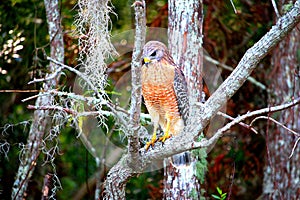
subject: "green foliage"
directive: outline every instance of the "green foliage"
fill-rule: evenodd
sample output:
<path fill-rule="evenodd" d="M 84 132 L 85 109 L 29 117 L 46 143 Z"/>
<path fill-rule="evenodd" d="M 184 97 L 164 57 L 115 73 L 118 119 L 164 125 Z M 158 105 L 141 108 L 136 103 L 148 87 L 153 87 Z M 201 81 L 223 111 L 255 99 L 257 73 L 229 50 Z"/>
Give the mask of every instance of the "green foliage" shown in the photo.
<path fill-rule="evenodd" d="M 217 195 L 213 194 L 212 195 L 213 198 L 216 199 L 221 200 L 225 200 L 227 196 L 227 193 L 223 193 L 223 191 L 218 187 L 216 188 L 218 193 Z"/>
<path fill-rule="evenodd" d="M 131 178 L 127 184 L 126 191 L 126 199 L 130 200 L 141 199 L 162 199 L 162 192 L 161 194 L 162 188 L 162 183 L 161 179 L 163 175 L 162 172 L 164 171 L 160 170 L 159 171 L 155 171 L 141 174 L 137 177 L 135 177 Z"/>
<path fill-rule="evenodd" d="M 195 166 L 195 175 L 202 185 L 203 181 L 204 183 L 205 175 L 206 174 L 208 167 L 207 169 L 207 164 L 208 164 L 206 159 L 207 157 L 206 148 L 199 148 L 201 149 L 192 150 L 192 153 L 193 157 L 197 160 Z M 201 141 L 202 138 L 204 138 L 204 136 L 202 133 L 199 137 L 198 141 Z"/>
<path fill-rule="evenodd" d="M 194 200 L 198 200 L 199 199 L 200 200 L 205 200 L 206 199 L 205 196 L 204 197 L 206 191 L 202 188 L 201 189 L 200 194 L 201 192 L 200 197 L 200 199 L 199 198 L 199 196 L 195 188 L 192 188 L 192 190 L 190 194 L 190 198 Z"/>
<path fill-rule="evenodd" d="M 283 14 L 284 14 L 291 10 L 292 6 L 293 6 L 293 2 L 291 1 L 288 3 L 283 5 L 282 8 Z"/>
<path fill-rule="evenodd" d="M 197 192 L 195 188 L 193 188 L 190 194 L 190 198 L 192 199 L 196 199 L 198 196 Z"/>

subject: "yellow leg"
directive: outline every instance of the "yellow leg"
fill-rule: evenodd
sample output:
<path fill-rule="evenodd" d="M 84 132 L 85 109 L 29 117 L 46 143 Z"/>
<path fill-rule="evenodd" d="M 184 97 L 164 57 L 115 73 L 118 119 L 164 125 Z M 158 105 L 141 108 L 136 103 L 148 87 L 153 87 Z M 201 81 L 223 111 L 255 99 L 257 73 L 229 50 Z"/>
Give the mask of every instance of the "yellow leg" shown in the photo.
<path fill-rule="evenodd" d="M 166 139 L 170 138 L 171 136 L 169 132 L 170 132 L 170 126 L 171 124 L 170 119 L 167 115 L 167 123 L 164 135 L 160 138 L 159 137 L 159 141 L 163 142 L 164 143 Z"/>
<path fill-rule="evenodd" d="M 151 145 L 153 147 L 157 139 L 156 132 L 157 128 L 156 124 L 154 127 L 154 131 L 152 137 L 150 141 L 146 143 L 145 147 L 146 151 L 148 150 Z"/>

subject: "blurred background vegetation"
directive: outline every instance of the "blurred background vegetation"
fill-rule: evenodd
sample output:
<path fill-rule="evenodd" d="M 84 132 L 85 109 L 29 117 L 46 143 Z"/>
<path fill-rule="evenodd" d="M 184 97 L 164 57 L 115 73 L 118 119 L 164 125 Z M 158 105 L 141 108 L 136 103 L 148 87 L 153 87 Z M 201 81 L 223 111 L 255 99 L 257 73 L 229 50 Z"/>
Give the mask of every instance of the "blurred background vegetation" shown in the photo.
<path fill-rule="evenodd" d="M 1 92 L 0 97 L 1 104 L 0 109 L 1 144 L 0 151 L 0 199 L 10 199 L 10 192 L 19 163 L 19 153 L 26 142 L 30 121 L 33 112 L 25 107 L 29 104 L 34 104 L 34 99 L 23 103 L 21 99 L 36 95 L 40 85 L 27 85 L 28 81 L 34 78 L 43 77 L 47 63 L 44 59 L 41 49 L 49 50 L 49 38 L 43 1 L 35 0 L 5 0 L 0 2 L 0 88 Z M 273 23 L 273 10 L 270 1 L 241 0 L 234 2 L 237 11 L 236 15 L 229 1 L 204 0 L 204 47 L 210 56 L 218 61 L 234 68 L 247 49 L 263 36 Z M 231 199 L 255 199 L 261 194 L 265 151 L 265 143 L 262 135 L 256 135 L 241 126 L 236 126 L 223 137 L 208 156 L 209 169 L 203 187 L 206 191 L 206 196 L 211 198 L 211 194 L 217 193 L 216 187 L 222 188 L 223 192 L 231 193 Z M 57 154 L 54 162 L 62 188 L 57 194 L 57 199 L 74 199 L 81 187 L 87 188 L 83 199 L 93 199 L 95 184 L 85 185 L 97 170 L 96 164 L 94 159 L 79 139 L 75 130 L 71 128 L 65 128 L 59 136 L 59 154 Z M 228 103 L 227 113 L 234 117 L 241 113 L 267 106 L 267 92 L 247 81 Z M 146 173 L 130 180 L 126 190 L 128 199 L 159 199 L 162 195 L 162 182 L 163 170 L 158 170 L 153 172 Z M 61 6 L 62 26 L 64 31 L 65 53 L 65 64 L 72 66 L 77 66 L 77 55 L 79 50 L 76 37 L 71 33 L 74 29 L 73 22 L 76 11 L 76 0 L 61 0 Z M 112 23 L 112 35 L 134 28 L 134 14 L 131 6 L 134 0 L 124 1 L 112 0 L 114 14 L 111 15 Z M 147 0 L 147 26 L 152 27 L 158 27 L 167 28 L 168 13 L 167 0 L 156 1 Z M 29 186 L 28 199 L 40 199 L 44 176 L 49 170 L 50 166 L 43 166 L 44 158 L 42 154 L 37 163 L 37 167 Z M 110 64 L 109 80 L 112 85 L 126 72 L 130 70 L 130 52 Z M 267 56 L 251 76 L 263 84 L 268 85 L 270 60 Z M 73 74 L 66 72 L 61 84 L 66 92 L 72 87 L 75 79 Z M 227 70 L 222 70 L 222 78 L 225 79 L 231 72 Z M 257 123 L 256 128 L 260 131 L 264 130 L 264 123 Z M 108 118 L 107 122 L 109 127 L 113 127 L 113 121 Z M 15 92 L 6 92 L 2 90 L 23 90 Z M 113 90 L 113 86 L 106 89 Z M 108 168 L 104 168 L 106 173 Z M 127 62 L 119 62 L 123 60 Z"/>

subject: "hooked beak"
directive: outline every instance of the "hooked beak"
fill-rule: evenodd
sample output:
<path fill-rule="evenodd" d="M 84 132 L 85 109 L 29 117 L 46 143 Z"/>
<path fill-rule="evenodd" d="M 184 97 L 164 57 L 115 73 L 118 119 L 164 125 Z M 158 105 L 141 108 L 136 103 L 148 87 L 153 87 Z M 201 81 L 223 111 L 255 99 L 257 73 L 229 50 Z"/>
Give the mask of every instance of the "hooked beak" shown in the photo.
<path fill-rule="evenodd" d="M 144 60 L 144 65 L 145 63 L 147 67 L 148 63 L 152 62 L 151 61 L 150 58 L 146 57 L 144 57 L 143 62 Z"/>

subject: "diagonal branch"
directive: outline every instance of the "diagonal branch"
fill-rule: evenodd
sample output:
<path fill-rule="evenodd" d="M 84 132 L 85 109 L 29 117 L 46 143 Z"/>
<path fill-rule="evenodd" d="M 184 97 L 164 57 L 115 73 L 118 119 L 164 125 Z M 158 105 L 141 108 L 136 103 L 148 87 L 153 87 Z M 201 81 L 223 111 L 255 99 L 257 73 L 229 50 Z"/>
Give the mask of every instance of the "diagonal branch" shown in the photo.
<path fill-rule="evenodd" d="M 101 98 L 101 96 L 96 87 L 88 78 L 88 77 L 79 71 L 73 68 L 58 61 L 52 58 L 47 56 L 47 60 L 48 60 L 53 63 L 61 67 L 56 70 L 58 71 L 62 71 L 60 70 L 66 69 L 74 73 L 84 80 L 91 88 L 95 93 L 97 96 L 97 97 Z M 29 84 L 35 82 L 46 81 L 42 79 L 36 79 L 28 83 Z"/>

